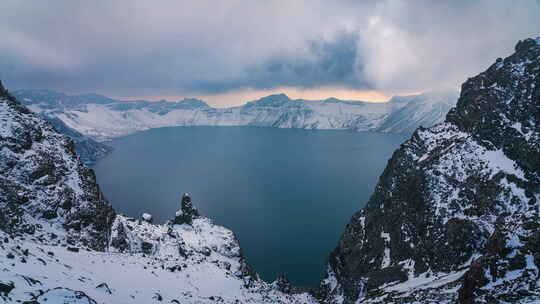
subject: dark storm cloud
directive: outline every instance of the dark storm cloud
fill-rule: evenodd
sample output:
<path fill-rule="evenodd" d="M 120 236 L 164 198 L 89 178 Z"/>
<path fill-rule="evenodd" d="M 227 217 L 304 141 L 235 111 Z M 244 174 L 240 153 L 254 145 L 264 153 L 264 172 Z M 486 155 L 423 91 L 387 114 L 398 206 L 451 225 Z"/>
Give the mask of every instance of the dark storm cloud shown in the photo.
<path fill-rule="evenodd" d="M 456 86 L 466 78 L 482 70 L 497 57 L 508 54 L 517 40 L 540 34 L 540 7 L 537 1 L 476 0 L 472 1 L 404 1 L 392 0 L 370 1 L 190 1 L 32 1 L 4 0 L 0 3 L 0 77 L 12 87 L 39 87 L 77 91 L 98 91 L 123 94 L 135 88 L 173 92 L 181 94 L 221 92 L 245 88 L 264 89 L 279 87 L 315 88 L 321 86 L 339 86 L 354 89 L 374 89 L 389 92 Z"/>
<path fill-rule="evenodd" d="M 370 89 L 368 80 L 362 80 L 357 77 L 359 71 L 356 63 L 358 52 L 358 36 L 354 33 L 341 32 L 330 41 L 318 40 L 307 42 L 309 52 L 303 56 L 292 55 L 286 56 L 278 55 L 272 56 L 250 66 L 246 67 L 242 77 L 233 79 L 229 81 L 203 82 L 192 84 L 196 89 L 213 93 L 225 91 L 231 88 L 239 88 L 270 89 L 283 86 L 306 88 L 313 88 L 321 86 L 344 86 L 356 89 Z"/>
<path fill-rule="evenodd" d="M 269 88 L 281 85 L 285 83 L 292 86 L 307 87 L 326 85 L 343 85 L 355 88 L 364 89 L 368 87 L 367 82 L 356 77 L 357 73 L 355 66 L 358 54 L 358 36 L 354 33 L 339 33 L 336 38 L 330 41 L 312 41 L 309 43 L 310 57 L 277 57 L 269 59 L 260 66 L 253 68 L 250 72 L 250 76 L 258 81 L 254 84 L 259 88 Z"/>

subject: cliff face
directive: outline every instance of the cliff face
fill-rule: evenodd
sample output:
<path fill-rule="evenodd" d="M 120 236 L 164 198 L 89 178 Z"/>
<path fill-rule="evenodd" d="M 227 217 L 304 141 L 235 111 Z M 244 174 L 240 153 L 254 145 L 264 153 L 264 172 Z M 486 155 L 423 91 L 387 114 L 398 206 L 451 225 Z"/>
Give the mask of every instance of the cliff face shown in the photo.
<path fill-rule="evenodd" d="M 96 182 L 93 171 L 85 167 L 74 152 L 73 142 L 66 137 L 56 132 L 52 125 L 32 113 L 18 102 L 0 85 L 0 210 L 0 230 L 15 234 L 30 234 L 33 238 L 55 242 L 66 242 L 73 245 L 81 245 L 92 249 L 103 250 L 107 247 L 109 230 L 115 215 L 111 206 L 103 197 Z"/>
<path fill-rule="evenodd" d="M 421 128 L 392 155 L 367 206 L 353 216 L 329 260 L 328 275 L 321 285 L 318 296 L 327 303 L 354 303 L 361 298 L 365 303 L 376 302 L 408 303 L 413 301 L 440 303 L 493 303 L 538 297 L 540 290 L 537 264 L 540 265 L 540 230 L 539 225 L 540 187 L 540 144 L 538 123 L 540 118 L 540 40 L 527 39 L 516 46 L 516 52 L 504 60 L 500 59 L 486 71 L 464 83 L 457 106 L 448 113 L 446 122 L 428 129 Z"/>

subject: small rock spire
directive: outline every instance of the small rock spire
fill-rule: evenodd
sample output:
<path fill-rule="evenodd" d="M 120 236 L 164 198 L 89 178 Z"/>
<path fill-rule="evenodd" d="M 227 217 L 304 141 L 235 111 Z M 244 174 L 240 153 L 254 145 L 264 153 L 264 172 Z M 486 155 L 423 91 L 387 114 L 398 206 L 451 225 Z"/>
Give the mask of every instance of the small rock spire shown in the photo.
<path fill-rule="evenodd" d="M 3 85 L 2 81 L 0 79 L 0 96 L 6 96 L 8 95 L 8 91 L 7 90 Z"/>
<path fill-rule="evenodd" d="M 185 223 L 191 225 L 193 221 L 193 219 L 200 216 L 200 215 L 197 209 L 193 206 L 190 195 L 188 193 L 184 193 L 181 200 L 181 209 L 176 212 L 176 215 L 174 221 L 173 219 L 173 224 L 183 224 Z"/>

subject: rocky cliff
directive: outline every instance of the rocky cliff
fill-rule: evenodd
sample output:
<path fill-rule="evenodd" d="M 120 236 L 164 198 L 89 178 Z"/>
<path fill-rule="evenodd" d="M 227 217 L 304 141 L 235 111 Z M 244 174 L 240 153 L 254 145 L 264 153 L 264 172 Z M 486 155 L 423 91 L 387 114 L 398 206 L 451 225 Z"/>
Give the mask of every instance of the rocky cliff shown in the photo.
<path fill-rule="evenodd" d="M 31 112 L 12 97 L 0 84 L 0 145 L 1 149 L 0 168 L 0 230 L 16 235 L 30 234 L 37 239 L 53 239 L 57 242 L 66 242 L 73 245 L 81 244 L 91 249 L 102 250 L 107 247 L 109 229 L 115 214 L 109 203 L 104 199 L 95 180 L 94 172 L 84 166 L 74 151 L 73 142 L 56 131 L 52 125 Z"/>
<path fill-rule="evenodd" d="M 445 122 L 429 129 L 419 128 L 392 156 L 365 208 L 354 215 L 329 259 L 327 275 L 318 292 L 318 297 L 325 303 L 528 303 L 540 300 L 539 270 L 540 260 L 540 131 L 538 127 L 540 113 L 540 40 L 527 39 L 518 43 L 514 54 L 504 59 L 499 59 L 483 73 L 466 81 L 463 85 L 457 105 L 448 114 Z"/>

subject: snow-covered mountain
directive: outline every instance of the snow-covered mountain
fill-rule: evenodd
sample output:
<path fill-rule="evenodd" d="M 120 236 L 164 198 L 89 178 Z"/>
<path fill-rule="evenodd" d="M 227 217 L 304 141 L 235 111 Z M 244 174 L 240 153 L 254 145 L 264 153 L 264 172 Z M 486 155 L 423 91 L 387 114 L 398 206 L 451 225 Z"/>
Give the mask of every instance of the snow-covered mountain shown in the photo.
<path fill-rule="evenodd" d="M 420 127 L 392 156 L 365 208 L 353 215 L 338 245 L 329 258 L 327 277 L 321 285 L 317 296 L 326 303 L 540 303 L 540 39 L 526 39 L 518 43 L 514 54 L 504 59 L 500 59 L 484 72 L 464 82 L 457 106 L 448 113 L 445 122 L 428 129 Z"/>
<path fill-rule="evenodd" d="M 398 96 L 393 98 L 390 102 L 400 102 L 406 104 L 398 110 L 391 112 L 384 120 L 376 130 L 381 132 L 411 134 L 419 127 L 430 127 L 442 122 L 450 109 L 455 106 L 458 98 L 457 93 L 452 91 L 441 91 L 439 92 L 432 92 L 418 95 L 406 96 Z"/>
<path fill-rule="evenodd" d="M 220 109 L 211 107 L 202 101 L 195 99 L 187 99 L 177 102 L 156 102 L 138 101 L 124 102 L 93 94 L 70 96 L 60 93 L 43 90 L 19 90 L 13 94 L 35 112 L 60 119 L 69 127 L 85 135 L 101 141 L 147 129 L 169 126 L 255 126 L 286 128 L 321 129 L 349 129 L 361 131 L 376 131 L 400 133 L 409 133 L 420 125 L 429 126 L 443 121 L 445 113 L 457 102 L 457 92 L 430 93 L 412 96 L 394 97 L 390 102 L 378 103 L 339 100 L 334 98 L 323 100 L 293 100 L 282 94 L 271 95 L 238 107 Z"/>
<path fill-rule="evenodd" d="M 295 293 L 286 280 L 282 278 L 271 284 L 261 281 L 256 272 L 251 269 L 243 257 L 237 240 L 230 230 L 213 224 L 211 220 L 199 215 L 187 194 L 182 197 L 179 211 L 165 225 L 153 225 L 150 214 L 145 214 L 139 220 L 117 215 L 100 191 L 92 170 L 84 166 L 74 151 L 72 141 L 55 130 L 51 124 L 22 105 L 0 85 L 0 213 L 0 300 L 4 303 L 78 303 L 82 304 L 115 303 L 315 303 L 314 298 L 306 293 Z"/>

